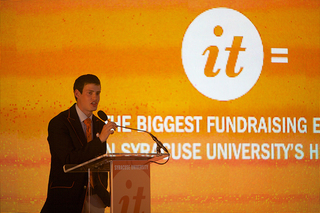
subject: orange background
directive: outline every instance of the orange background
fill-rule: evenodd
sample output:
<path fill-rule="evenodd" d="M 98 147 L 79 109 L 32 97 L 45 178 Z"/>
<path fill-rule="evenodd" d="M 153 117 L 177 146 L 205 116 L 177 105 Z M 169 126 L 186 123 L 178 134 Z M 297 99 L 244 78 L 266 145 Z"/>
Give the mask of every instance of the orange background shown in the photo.
<path fill-rule="evenodd" d="M 46 140 L 48 123 L 50 119 L 74 103 L 72 88 L 75 79 L 81 74 L 95 73 L 102 81 L 101 109 L 112 115 L 131 115 L 134 128 L 136 115 L 153 116 L 203 116 L 203 124 L 208 116 L 297 117 L 305 117 L 308 122 L 308 133 L 280 133 L 206 133 L 206 126 L 202 125 L 200 133 L 156 133 L 157 137 L 164 143 L 172 144 L 185 143 L 201 143 L 201 160 L 171 160 L 164 166 L 151 165 L 151 180 L 152 212 L 320 212 L 320 194 L 319 160 L 307 158 L 309 144 L 319 144 L 320 135 L 312 133 L 312 119 L 320 116 L 319 98 L 320 84 L 320 4 L 319 0 L 294 1 L 290 0 L 276 1 L 245 0 L 241 1 L 218 0 L 206 1 L 104 1 L 100 0 L 88 1 L 41 1 L 31 0 L 27 1 L 1 1 L 0 18 L 1 53 L 0 78 L 0 132 L 1 212 L 39 212 L 45 200 L 50 162 L 49 148 Z M 204 97 L 190 83 L 183 69 L 181 58 L 181 47 L 184 34 L 190 23 L 202 12 L 215 7 L 228 7 L 240 12 L 250 19 L 260 33 L 264 49 L 264 64 L 259 80 L 249 92 L 236 100 L 221 102 Z M 289 159 L 259 160 L 207 160 L 205 147 L 207 143 L 283 143 L 304 144 L 305 159 L 297 160 L 291 155 Z M 274 48 L 288 48 L 288 64 L 272 64 L 270 49 Z M 119 148 L 123 142 L 135 141 L 138 136 L 152 144 L 150 140 L 133 133 L 116 133 L 111 140 Z"/>

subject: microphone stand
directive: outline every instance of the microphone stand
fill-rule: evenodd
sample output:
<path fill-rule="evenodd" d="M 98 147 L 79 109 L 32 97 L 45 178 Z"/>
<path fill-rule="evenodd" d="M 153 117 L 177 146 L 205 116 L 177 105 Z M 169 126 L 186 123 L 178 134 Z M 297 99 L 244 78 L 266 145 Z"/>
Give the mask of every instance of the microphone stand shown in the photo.
<path fill-rule="evenodd" d="M 166 162 L 162 163 L 160 163 L 153 161 L 155 163 L 162 165 L 166 164 L 169 160 L 170 158 L 170 154 L 168 150 L 166 148 L 154 135 L 147 131 L 139 129 L 132 128 L 130 127 L 126 127 L 118 125 L 116 126 L 119 127 L 136 131 L 141 132 L 148 133 L 156 143 L 157 145 L 156 152 L 157 150 L 157 155 L 161 155 L 161 149 L 163 149 L 169 156 Z M 98 117 L 105 123 L 109 122 L 108 117 L 102 110 L 99 110 L 98 113 Z"/>
<path fill-rule="evenodd" d="M 165 162 L 161 163 L 160 163 L 156 161 L 149 161 L 155 163 L 159 165 L 163 165 L 167 163 L 168 162 L 170 158 L 170 154 L 168 150 L 166 148 L 154 135 L 147 131 L 139 129 L 132 128 L 130 127 L 126 127 L 117 125 L 117 127 L 119 127 L 132 130 L 140 132 L 143 132 L 149 134 L 156 143 L 157 145 L 156 152 L 157 150 L 157 155 L 161 155 L 161 148 L 169 155 L 167 160 Z"/>

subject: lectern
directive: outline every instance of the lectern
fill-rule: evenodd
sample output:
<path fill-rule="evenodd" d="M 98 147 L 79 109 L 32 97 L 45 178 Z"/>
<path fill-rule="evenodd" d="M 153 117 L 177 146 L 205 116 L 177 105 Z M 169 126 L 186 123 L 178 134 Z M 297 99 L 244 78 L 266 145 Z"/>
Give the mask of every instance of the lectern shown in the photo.
<path fill-rule="evenodd" d="M 163 153 L 158 154 L 152 153 L 145 154 L 141 153 L 107 153 L 78 165 L 70 164 L 64 166 L 64 172 L 69 173 L 84 172 L 88 173 L 88 183 L 91 182 L 92 172 L 110 172 L 110 180 L 111 202 L 110 213 L 116 213 L 121 212 L 125 213 L 142 212 L 147 213 L 151 212 L 150 197 L 150 163 L 157 162 L 162 159 L 169 157 L 169 154 Z M 91 195 L 91 186 L 89 183 L 88 186 L 88 194 Z M 89 199 L 92 196 L 88 196 Z"/>

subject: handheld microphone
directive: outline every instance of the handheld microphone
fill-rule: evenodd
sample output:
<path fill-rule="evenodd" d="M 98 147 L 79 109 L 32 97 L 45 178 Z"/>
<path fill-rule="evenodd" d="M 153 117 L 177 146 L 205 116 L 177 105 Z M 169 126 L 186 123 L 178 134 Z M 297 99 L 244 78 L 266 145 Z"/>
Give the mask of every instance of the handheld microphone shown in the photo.
<path fill-rule="evenodd" d="M 101 109 L 99 112 L 98 110 L 98 115 L 100 119 L 104 121 L 106 125 L 108 122 L 108 117 Z M 111 130 L 114 131 L 113 127 Z"/>
<path fill-rule="evenodd" d="M 108 121 L 108 116 L 101 110 L 99 110 L 98 113 L 99 118 L 105 122 L 106 121 Z"/>
<path fill-rule="evenodd" d="M 129 127 L 126 127 L 117 125 L 117 127 L 119 127 L 129 129 L 136 131 L 138 131 L 148 133 L 157 144 L 157 154 L 161 154 L 160 148 L 161 149 L 162 149 L 169 154 L 168 150 L 166 148 L 154 135 L 147 131 L 133 128 Z M 109 121 L 108 120 L 108 117 L 105 112 L 104 112 L 101 110 L 99 110 L 98 113 L 97 112 L 99 118 L 105 122 Z"/>

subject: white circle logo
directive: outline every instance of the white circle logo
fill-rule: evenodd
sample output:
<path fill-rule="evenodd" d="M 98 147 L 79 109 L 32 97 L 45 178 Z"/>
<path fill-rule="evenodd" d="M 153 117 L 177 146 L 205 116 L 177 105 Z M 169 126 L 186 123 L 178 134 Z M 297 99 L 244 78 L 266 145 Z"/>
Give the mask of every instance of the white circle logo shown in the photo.
<path fill-rule="evenodd" d="M 204 12 L 197 17 L 190 25 L 185 33 L 182 44 L 182 60 L 185 71 L 188 78 L 194 87 L 202 94 L 210 98 L 222 101 L 232 100 L 240 97 L 247 93 L 256 83 L 261 73 L 263 62 L 263 45 L 259 34 L 257 30 L 250 20 L 242 14 L 234 10 L 226 8 L 215 8 Z"/>

